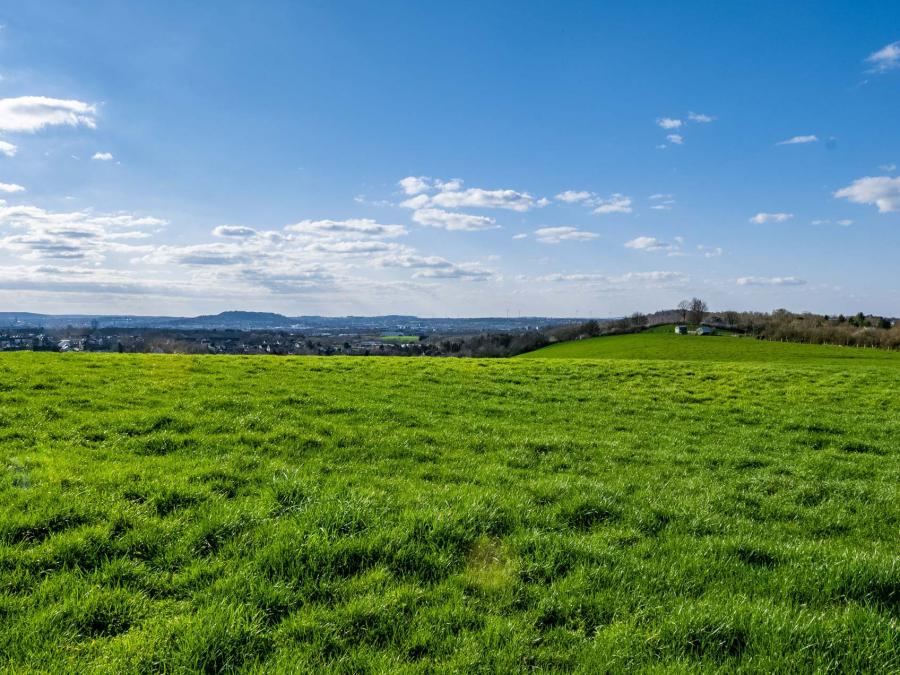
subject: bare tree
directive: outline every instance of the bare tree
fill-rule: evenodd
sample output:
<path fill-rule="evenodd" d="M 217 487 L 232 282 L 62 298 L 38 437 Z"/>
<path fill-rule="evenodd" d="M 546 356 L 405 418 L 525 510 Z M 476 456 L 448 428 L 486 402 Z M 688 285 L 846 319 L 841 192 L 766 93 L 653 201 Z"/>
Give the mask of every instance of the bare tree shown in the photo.
<path fill-rule="evenodd" d="M 688 313 L 689 313 L 691 323 L 696 324 L 701 324 L 708 310 L 707 304 L 701 299 L 695 297 L 690 300 Z"/>
<path fill-rule="evenodd" d="M 647 325 L 648 321 L 648 317 L 644 314 L 640 312 L 634 312 L 630 318 L 630 322 L 633 327 L 642 327 Z"/>
<path fill-rule="evenodd" d="M 691 306 L 691 301 L 687 300 L 683 300 L 678 303 L 677 309 L 681 315 L 681 321 L 684 322 L 687 320 L 687 315 L 690 310 Z"/>
<path fill-rule="evenodd" d="M 739 316 L 738 312 L 734 311 L 725 311 L 724 315 L 726 322 L 729 327 L 734 327 L 737 323 Z"/>

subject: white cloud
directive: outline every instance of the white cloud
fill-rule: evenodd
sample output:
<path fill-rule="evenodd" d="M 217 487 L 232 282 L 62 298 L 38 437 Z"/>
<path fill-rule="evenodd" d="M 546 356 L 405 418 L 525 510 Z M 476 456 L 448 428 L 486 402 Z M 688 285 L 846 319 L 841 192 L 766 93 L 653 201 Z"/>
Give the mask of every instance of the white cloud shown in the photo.
<path fill-rule="evenodd" d="M 519 233 L 512 236 L 513 241 L 514 240 L 519 240 L 528 238 L 528 234 L 524 233 Z"/>
<path fill-rule="evenodd" d="M 284 227 L 287 232 L 307 235 L 339 237 L 343 236 L 352 238 L 361 237 L 380 237 L 393 238 L 407 234 L 407 229 L 400 225 L 390 224 L 384 225 L 370 219 L 350 219 L 342 221 L 328 220 L 306 220 Z"/>
<path fill-rule="evenodd" d="M 441 228 L 453 231 L 474 231 L 497 228 L 496 222 L 493 218 L 462 213 L 445 211 L 441 209 L 427 208 L 415 211 L 412 217 L 414 221 L 422 225 Z"/>
<path fill-rule="evenodd" d="M 862 204 L 875 205 L 881 213 L 891 212 L 900 210 L 900 177 L 878 176 L 874 177 L 866 177 L 855 180 L 852 184 L 833 193 L 836 198 L 845 198 L 852 202 Z"/>
<path fill-rule="evenodd" d="M 592 198 L 594 194 L 587 191 L 578 191 L 568 190 L 556 195 L 555 198 L 559 201 L 570 203 L 574 203 L 586 201 Z"/>
<path fill-rule="evenodd" d="M 586 241 L 596 239 L 599 235 L 592 232 L 581 230 L 577 228 L 568 226 L 562 226 L 558 227 L 547 227 L 538 229 L 534 232 L 536 240 L 541 243 L 550 244 L 557 244 L 564 241 Z"/>
<path fill-rule="evenodd" d="M 375 261 L 382 267 L 395 267 L 406 268 L 415 270 L 412 278 L 437 279 L 458 279 L 476 281 L 482 281 L 494 277 L 494 271 L 480 267 L 477 263 L 464 263 L 456 264 L 438 256 L 424 256 L 406 253 L 384 256 Z"/>
<path fill-rule="evenodd" d="M 698 245 L 697 248 L 698 252 L 706 258 L 720 257 L 724 254 L 724 250 L 720 247 L 709 247 L 702 245 Z"/>
<path fill-rule="evenodd" d="M 431 187 L 430 179 L 426 177 L 419 177 L 409 176 L 398 181 L 398 184 L 407 195 L 414 195 L 429 191 Z"/>
<path fill-rule="evenodd" d="M 671 129 L 677 129 L 681 127 L 683 123 L 682 120 L 666 117 L 657 119 L 657 125 L 664 129 L 670 130 Z"/>
<path fill-rule="evenodd" d="M 563 202 L 572 203 L 580 203 L 592 209 L 593 213 L 598 214 L 621 213 L 632 213 L 632 199 L 620 193 L 615 193 L 606 198 L 604 198 L 594 192 L 582 191 L 567 191 L 556 195 L 556 199 Z"/>
<path fill-rule="evenodd" d="M 828 219 L 817 219 L 810 222 L 813 226 L 833 224 L 843 226 L 850 226 L 854 224 L 854 221 L 850 219 L 843 219 L 835 221 L 832 221 Z"/>
<path fill-rule="evenodd" d="M 214 228 L 212 232 L 215 236 L 222 237 L 230 237 L 241 238 L 257 236 L 259 234 L 258 231 L 252 228 L 242 226 L 226 225 L 222 225 Z"/>
<path fill-rule="evenodd" d="M 623 213 L 632 213 L 632 199 L 620 193 L 615 193 L 606 199 L 598 199 L 596 208 L 594 208 L 593 213 L 598 214 Z"/>
<path fill-rule="evenodd" d="M 682 135 L 678 134 L 669 134 L 666 138 L 670 143 L 677 145 L 683 145 L 684 139 Z"/>
<path fill-rule="evenodd" d="M 11 193 L 16 193 L 25 191 L 26 188 L 20 185 L 16 184 L 8 183 L 4 183 L 0 182 L 0 192 Z"/>
<path fill-rule="evenodd" d="M 528 193 L 509 189 L 489 190 L 478 188 L 462 189 L 463 181 L 459 179 L 445 180 L 423 177 L 407 177 L 398 182 L 410 198 L 401 203 L 404 208 L 419 210 L 429 207 L 452 208 L 497 208 L 523 212 L 546 206 L 550 202 L 545 199 L 537 199 Z"/>
<path fill-rule="evenodd" d="M 387 251 L 395 251 L 399 248 L 397 244 L 380 241 L 364 240 L 336 241 L 327 240 L 323 242 L 318 242 L 310 245 L 308 250 L 320 252 L 348 255 L 358 255 L 376 253 Z"/>
<path fill-rule="evenodd" d="M 103 161 L 110 161 L 114 159 L 113 155 L 108 152 L 97 152 L 92 156 L 92 160 Z"/>
<path fill-rule="evenodd" d="M 486 190 L 478 188 L 471 188 L 460 191 L 447 191 L 441 192 L 431 197 L 431 204 L 441 207 L 452 208 L 498 208 L 507 209 L 519 212 L 525 212 L 537 207 L 546 206 L 546 200 L 537 200 L 529 194 L 507 189 L 503 190 Z"/>
<path fill-rule="evenodd" d="M 688 112 L 688 120 L 698 123 L 708 123 L 713 121 L 716 119 L 715 117 L 700 113 Z"/>
<path fill-rule="evenodd" d="M 81 101 L 57 99 L 39 96 L 25 96 L 21 97 L 0 99 L 0 131 L 11 132 L 35 132 L 45 127 L 58 125 L 96 127 L 96 106 Z"/>
<path fill-rule="evenodd" d="M 481 268 L 475 263 L 464 263 L 450 267 L 430 268 L 418 271 L 413 274 L 413 278 L 436 279 L 456 279 L 472 281 L 484 281 L 492 278 L 494 275 L 493 271 Z"/>
<path fill-rule="evenodd" d="M 770 222 L 774 222 L 779 223 L 788 221 L 794 217 L 792 213 L 770 213 L 760 212 L 749 219 L 751 223 L 760 224 L 764 224 Z"/>
<path fill-rule="evenodd" d="M 887 45 L 881 49 L 873 53 L 866 58 L 866 62 L 870 63 L 872 66 L 869 72 L 876 73 L 882 73 L 900 67 L 900 41 L 898 41 Z"/>
<path fill-rule="evenodd" d="M 785 277 L 769 277 L 749 276 L 736 279 L 737 286 L 794 286 L 805 285 L 806 281 L 793 276 Z"/>
<path fill-rule="evenodd" d="M 675 202 L 673 194 L 667 194 L 657 193 L 649 197 L 649 200 L 653 203 L 650 208 L 654 210 L 671 210 Z"/>
<path fill-rule="evenodd" d="M 660 250 L 668 245 L 655 237 L 644 236 L 640 236 L 625 243 L 626 248 L 649 251 Z"/>
<path fill-rule="evenodd" d="M 4 141 L 0 141 L 0 153 L 8 157 L 14 157 L 18 151 L 18 147 L 10 142 Z"/>
<path fill-rule="evenodd" d="M 819 141 L 819 138 L 815 135 L 801 135 L 799 136 L 795 136 L 783 141 L 777 143 L 776 145 L 781 145 L 804 144 L 811 143 Z"/>
<path fill-rule="evenodd" d="M 655 252 L 664 251 L 671 255 L 681 255 L 681 246 L 684 240 L 680 237 L 676 237 L 674 243 L 670 243 L 651 236 L 640 236 L 626 242 L 624 246 L 631 249 L 647 252 Z"/>
<path fill-rule="evenodd" d="M 90 211 L 64 212 L 50 212 L 31 205 L 9 206 L 0 203 L 0 230 L 4 227 L 17 232 L 0 237 L 0 248 L 14 252 L 27 260 L 45 259 L 102 261 L 109 253 L 146 252 L 146 246 L 131 244 L 125 240 L 142 239 L 148 237 L 147 229 L 159 228 L 166 223 L 162 220 L 150 217 L 141 217 L 128 213 L 97 214 Z"/>
<path fill-rule="evenodd" d="M 562 283 L 589 284 L 594 286 L 610 288 L 653 288 L 677 286 L 686 282 L 688 278 L 685 274 L 672 271 L 652 271 L 648 272 L 632 272 L 616 276 L 612 276 L 595 273 L 557 273 L 540 276 L 535 278 L 536 281 L 548 283 Z"/>

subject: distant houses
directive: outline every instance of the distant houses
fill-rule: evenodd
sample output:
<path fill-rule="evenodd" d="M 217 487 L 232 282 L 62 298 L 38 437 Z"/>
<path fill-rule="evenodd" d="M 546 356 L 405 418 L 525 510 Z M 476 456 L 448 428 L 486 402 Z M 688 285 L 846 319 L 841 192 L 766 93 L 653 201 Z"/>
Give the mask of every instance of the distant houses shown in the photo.
<path fill-rule="evenodd" d="M 698 336 L 711 335 L 715 334 L 715 329 L 709 326 L 700 326 L 693 333 Z M 675 325 L 674 332 L 679 335 L 686 335 L 690 332 L 687 325 Z"/>

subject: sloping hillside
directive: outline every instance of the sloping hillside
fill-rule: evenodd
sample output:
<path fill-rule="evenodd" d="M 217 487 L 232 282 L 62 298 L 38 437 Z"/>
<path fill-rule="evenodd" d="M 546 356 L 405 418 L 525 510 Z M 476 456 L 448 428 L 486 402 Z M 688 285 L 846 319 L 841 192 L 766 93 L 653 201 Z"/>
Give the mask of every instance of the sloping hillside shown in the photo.
<path fill-rule="evenodd" d="M 900 353 L 876 349 L 763 341 L 750 337 L 725 334 L 709 336 L 675 335 L 673 328 L 660 328 L 637 334 L 611 336 L 561 343 L 522 355 L 518 358 L 610 359 L 713 361 L 726 362 L 790 362 L 816 364 L 856 362 L 900 366 Z"/>

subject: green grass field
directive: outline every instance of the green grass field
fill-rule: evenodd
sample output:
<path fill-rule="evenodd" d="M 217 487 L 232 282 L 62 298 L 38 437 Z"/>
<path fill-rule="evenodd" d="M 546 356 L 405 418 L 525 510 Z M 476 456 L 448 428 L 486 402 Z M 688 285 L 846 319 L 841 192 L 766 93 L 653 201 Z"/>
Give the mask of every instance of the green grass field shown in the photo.
<path fill-rule="evenodd" d="M 432 672 L 607 671 L 897 672 L 900 667 L 900 498 L 900 372 L 895 355 L 848 349 L 854 357 L 834 357 L 831 350 L 720 337 L 666 339 L 646 335 L 559 345 L 531 356 L 559 356 L 568 349 L 617 358 L 477 360 L 440 359 L 0 354 L 0 669 L 9 672 Z M 682 358 L 696 361 L 664 361 L 677 343 Z M 728 363 L 720 343 L 737 347 Z"/>
<path fill-rule="evenodd" d="M 735 335 L 698 336 L 694 335 L 676 335 L 671 327 L 659 327 L 642 333 L 594 338 L 560 343 L 522 355 L 518 358 L 606 359 L 667 360 L 734 362 L 761 362 L 821 365 L 832 364 L 853 367 L 852 363 L 900 367 L 900 352 L 875 349 L 825 345 L 808 345 L 795 343 L 766 341 Z"/>

